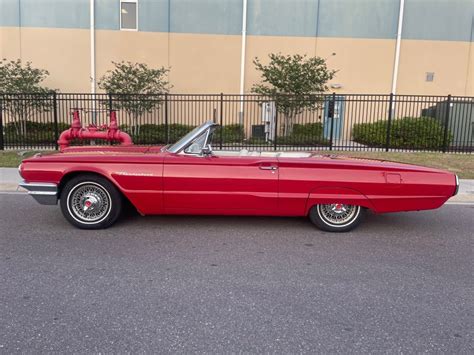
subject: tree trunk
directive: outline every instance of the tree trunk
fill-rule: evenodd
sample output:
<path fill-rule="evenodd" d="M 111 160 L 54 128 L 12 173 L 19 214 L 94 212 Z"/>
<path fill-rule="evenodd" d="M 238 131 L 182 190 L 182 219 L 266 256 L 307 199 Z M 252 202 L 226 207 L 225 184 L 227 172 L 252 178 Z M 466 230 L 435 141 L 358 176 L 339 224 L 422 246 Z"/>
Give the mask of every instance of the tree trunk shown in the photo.
<path fill-rule="evenodd" d="M 128 116 L 131 123 L 131 132 L 133 136 L 137 137 L 140 133 L 140 126 L 138 121 L 139 115 L 136 114 L 131 112 L 128 112 L 127 115 Z"/>
<path fill-rule="evenodd" d="M 132 113 L 127 111 L 127 114 L 128 120 L 130 124 L 130 131 L 131 135 L 135 137 L 136 135 L 136 122 L 135 117 Z"/>
<path fill-rule="evenodd" d="M 291 112 L 285 114 L 284 131 L 284 136 L 286 137 L 291 135 L 293 131 L 293 120 L 294 116 L 293 112 L 289 111 Z"/>
<path fill-rule="evenodd" d="M 21 134 L 22 136 L 26 136 L 27 128 L 27 113 L 21 112 L 20 115 L 20 128 Z"/>

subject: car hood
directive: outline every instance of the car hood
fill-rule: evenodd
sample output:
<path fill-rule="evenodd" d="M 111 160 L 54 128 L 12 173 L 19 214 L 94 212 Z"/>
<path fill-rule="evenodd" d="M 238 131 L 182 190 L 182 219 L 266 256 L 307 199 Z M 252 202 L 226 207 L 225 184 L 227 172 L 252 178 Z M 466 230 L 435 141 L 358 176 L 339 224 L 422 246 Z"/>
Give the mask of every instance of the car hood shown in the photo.
<path fill-rule="evenodd" d="M 134 161 L 138 159 L 143 162 L 144 157 L 149 154 L 151 155 L 160 153 L 165 146 L 141 146 L 137 145 L 125 146 L 83 146 L 69 147 L 60 152 L 48 153 L 39 153 L 30 158 L 23 160 L 23 163 L 36 162 L 42 161 L 43 162 L 49 161 L 56 162 L 64 161 L 87 162 L 114 161 L 118 160 L 123 161 Z"/>
<path fill-rule="evenodd" d="M 85 154 L 83 153 L 92 154 L 125 154 L 130 153 L 134 154 L 139 153 L 153 153 L 160 152 L 164 146 L 149 146 L 131 145 L 129 146 L 120 145 L 116 146 L 82 146 L 70 147 L 66 148 L 58 154 Z"/>

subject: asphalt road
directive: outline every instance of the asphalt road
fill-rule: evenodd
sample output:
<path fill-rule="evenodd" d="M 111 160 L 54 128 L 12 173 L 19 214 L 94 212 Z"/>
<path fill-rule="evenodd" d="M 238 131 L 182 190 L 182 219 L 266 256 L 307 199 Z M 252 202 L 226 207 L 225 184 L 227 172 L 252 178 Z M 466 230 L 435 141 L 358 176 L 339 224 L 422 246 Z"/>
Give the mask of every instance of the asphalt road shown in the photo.
<path fill-rule="evenodd" d="M 0 353 L 25 352 L 209 352 L 213 353 L 234 352 L 325 352 L 417 353 L 422 352 L 473 353 L 474 205 L 450 205 L 436 211 L 370 216 L 358 230 L 347 234 L 331 234 L 318 231 L 306 219 L 284 218 L 209 217 L 148 217 L 130 216 L 108 230 L 90 232 L 74 229 L 62 218 L 58 207 L 39 206 L 29 196 L 0 194 Z"/>

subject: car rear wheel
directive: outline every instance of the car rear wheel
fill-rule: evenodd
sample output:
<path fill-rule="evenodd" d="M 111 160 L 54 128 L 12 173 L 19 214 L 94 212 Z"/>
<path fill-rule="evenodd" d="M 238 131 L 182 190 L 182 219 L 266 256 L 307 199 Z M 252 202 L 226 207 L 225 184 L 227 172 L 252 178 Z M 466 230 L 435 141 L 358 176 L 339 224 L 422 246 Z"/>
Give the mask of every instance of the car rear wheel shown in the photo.
<path fill-rule="evenodd" d="M 319 204 L 312 207 L 309 214 L 310 220 L 321 230 L 332 232 L 347 232 L 358 226 L 361 222 L 365 214 L 365 209 L 360 206 L 337 203 L 331 204 Z"/>
<path fill-rule="evenodd" d="M 118 218 L 122 209 L 122 197 L 120 193 L 112 183 L 106 179 L 97 175 L 84 174 L 76 177 L 67 182 L 61 192 L 60 204 L 63 215 L 72 225 L 82 229 L 97 229 L 106 228 L 112 225 Z"/>

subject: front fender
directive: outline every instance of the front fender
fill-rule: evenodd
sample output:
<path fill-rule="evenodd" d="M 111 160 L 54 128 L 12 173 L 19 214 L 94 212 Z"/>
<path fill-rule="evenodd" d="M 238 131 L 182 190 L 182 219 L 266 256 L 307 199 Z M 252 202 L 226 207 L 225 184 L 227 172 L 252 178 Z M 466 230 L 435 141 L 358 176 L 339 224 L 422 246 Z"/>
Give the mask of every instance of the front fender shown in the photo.
<path fill-rule="evenodd" d="M 86 168 L 79 166 L 74 166 L 66 170 L 63 178 L 78 173 L 94 173 L 102 176 L 110 181 L 131 203 L 141 214 L 157 214 L 162 213 L 162 166 L 157 167 L 152 164 L 144 165 L 139 168 L 141 172 L 137 173 L 133 169 L 122 164 L 107 164 L 106 168 L 102 168 L 94 166 L 90 166 Z"/>
<path fill-rule="evenodd" d="M 365 195 L 358 191 L 353 189 L 348 188 L 336 187 L 318 187 L 310 192 L 307 199 L 305 209 L 305 215 L 307 215 L 313 206 L 319 204 L 341 203 L 344 204 L 357 205 L 374 210 L 375 209 L 371 201 Z"/>

